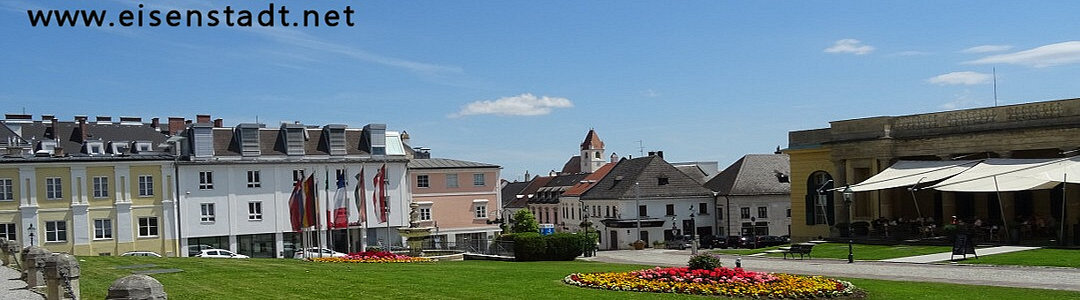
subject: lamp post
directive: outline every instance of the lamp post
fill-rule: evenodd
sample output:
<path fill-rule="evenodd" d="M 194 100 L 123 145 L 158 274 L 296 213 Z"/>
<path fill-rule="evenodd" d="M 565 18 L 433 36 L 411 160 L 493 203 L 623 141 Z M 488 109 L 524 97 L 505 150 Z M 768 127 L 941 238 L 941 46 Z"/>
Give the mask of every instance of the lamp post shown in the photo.
<path fill-rule="evenodd" d="M 753 248 L 756 249 L 758 248 L 758 241 L 756 237 L 756 217 L 751 217 L 751 221 L 750 234 L 751 240 L 753 243 Z"/>
<path fill-rule="evenodd" d="M 847 210 L 848 218 L 848 227 L 849 241 L 848 246 L 849 250 L 848 257 L 848 263 L 853 263 L 853 238 L 854 234 L 852 230 L 853 228 L 852 224 L 852 220 L 853 192 L 850 188 L 850 185 L 845 187 L 842 193 Z"/>
<path fill-rule="evenodd" d="M 593 241 L 589 235 L 589 226 L 590 224 L 588 220 L 588 206 L 583 204 L 581 210 L 582 222 L 580 225 L 583 229 L 585 237 L 584 254 L 585 257 L 592 257 L 592 245 Z"/>
<path fill-rule="evenodd" d="M 692 203 L 689 208 L 690 214 L 690 221 L 691 221 L 690 225 L 691 241 L 691 245 L 692 255 L 697 255 L 698 243 L 696 233 L 696 222 L 694 216 L 694 207 Z"/>
<path fill-rule="evenodd" d="M 638 213 L 636 219 L 636 227 L 638 235 L 638 239 L 635 242 L 636 245 L 639 240 L 643 244 L 647 242 L 641 240 L 641 215 L 642 214 Z M 635 189 L 635 203 L 636 207 L 640 210 L 640 190 L 639 183 L 635 181 L 634 185 Z"/>
<path fill-rule="evenodd" d="M 34 240 L 37 229 L 34 226 L 34 224 L 30 224 L 27 230 L 30 243 L 31 246 L 35 245 L 35 241 Z"/>

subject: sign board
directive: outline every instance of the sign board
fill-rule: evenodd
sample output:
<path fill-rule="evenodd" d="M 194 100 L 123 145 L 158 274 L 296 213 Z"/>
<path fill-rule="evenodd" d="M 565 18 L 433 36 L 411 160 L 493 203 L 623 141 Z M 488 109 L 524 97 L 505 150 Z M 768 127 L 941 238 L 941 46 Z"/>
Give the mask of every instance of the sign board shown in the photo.
<path fill-rule="evenodd" d="M 539 224 L 540 234 L 543 235 L 550 235 L 554 233 L 555 231 L 555 225 L 553 224 Z"/>
<path fill-rule="evenodd" d="M 969 235 L 964 233 L 958 233 L 954 240 L 954 244 L 952 250 L 952 254 L 950 260 L 954 260 L 953 256 L 960 255 L 966 259 L 966 254 L 973 254 L 977 260 L 978 257 L 975 251 L 974 244 Z"/>

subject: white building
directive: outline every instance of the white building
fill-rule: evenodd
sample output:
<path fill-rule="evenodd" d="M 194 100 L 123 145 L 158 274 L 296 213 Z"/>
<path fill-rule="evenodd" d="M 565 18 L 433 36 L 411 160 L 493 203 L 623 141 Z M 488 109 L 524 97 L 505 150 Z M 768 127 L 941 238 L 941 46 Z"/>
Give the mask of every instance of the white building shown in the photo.
<path fill-rule="evenodd" d="M 790 212 L 790 172 L 788 154 L 748 154 L 741 158 L 704 185 L 717 193 L 717 217 L 721 235 L 749 235 L 752 230 L 755 235 L 772 235 L 777 236 L 790 234 L 791 217 Z"/>
<path fill-rule="evenodd" d="M 254 257 L 290 257 L 300 244 L 299 234 L 293 232 L 290 219 L 289 198 L 295 182 L 314 173 L 319 201 L 319 221 L 323 231 L 321 244 L 339 251 L 359 250 L 368 245 L 386 245 L 399 246 L 403 243 L 395 228 L 408 225 L 408 205 L 411 199 L 406 173 L 409 153 L 398 132 L 386 131 L 384 124 L 369 124 L 362 129 L 333 124 L 320 127 L 297 124 L 283 124 L 277 128 L 267 128 L 262 124 L 240 124 L 233 128 L 223 127 L 219 124 L 198 123 L 189 126 L 183 134 L 186 144 L 182 157 L 177 163 L 179 230 L 181 254 L 188 255 L 202 247 L 223 248 Z M 346 180 L 344 191 L 351 212 L 356 211 L 353 193 L 358 183 L 355 177 L 362 169 L 368 219 L 366 233 L 353 213 L 349 230 L 333 230 L 326 235 L 327 207 L 332 207 L 338 192 L 336 178 L 340 172 Z M 388 184 L 389 222 L 379 222 L 373 199 L 373 178 L 383 164 L 387 170 Z"/>

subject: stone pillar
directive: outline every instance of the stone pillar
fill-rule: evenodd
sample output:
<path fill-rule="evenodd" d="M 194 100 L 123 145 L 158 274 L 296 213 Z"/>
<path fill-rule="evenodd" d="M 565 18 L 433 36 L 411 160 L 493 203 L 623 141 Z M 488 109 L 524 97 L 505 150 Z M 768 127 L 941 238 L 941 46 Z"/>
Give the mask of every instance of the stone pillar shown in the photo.
<path fill-rule="evenodd" d="M 106 300 L 162 300 L 167 299 L 167 295 L 164 290 L 163 285 L 158 281 L 150 276 L 138 274 L 139 275 L 130 275 L 116 280 L 109 288 Z"/>
<path fill-rule="evenodd" d="M 5 265 L 9 266 L 13 264 L 19 265 L 20 263 L 18 254 L 20 250 L 20 246 L 18 242 L 13 240 L 9 240 L 5 243 L 0 245 L 6 253 L 5 259 L 7 260 Z M 17 269 L 21 270 L 21 266 Z"/>
<path fill-rule="evenodd" d="M 74 299 L 76 300 L 80 298 L 80 290 L 79 285 L 80 269 L 79 264 L 76 258 L 69 254 L 63 253 L 53 255 L 46 260 L 44 269 L 46 281 L 46 299 L 51 300 Z"/>
<path fill-rule="evenodd" d="M 45 262 L 52 254 L 52 252 L 46 249 L 36 246 L 31 246 L 23 249 L 23 269 L 28 288 L 32 288 L 45 285 L 43 270 Z"/>
<path fill-rule="evenodd" d="M 8 252 L 7 247 L 8 240 L 0 238 L 0 262 L 2 262 L 2 266 L 6 266 L 10 265 L 10 257 Z"/>

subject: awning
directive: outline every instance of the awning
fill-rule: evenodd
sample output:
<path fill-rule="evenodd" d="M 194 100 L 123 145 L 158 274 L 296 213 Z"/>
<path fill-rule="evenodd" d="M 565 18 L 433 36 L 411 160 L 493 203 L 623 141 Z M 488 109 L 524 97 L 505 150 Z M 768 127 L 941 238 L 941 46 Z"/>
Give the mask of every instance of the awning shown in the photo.
<path fill-rule="evenodd" d="M 879 190 L 899 187 L 912 186 L 918 183 L 925 183 L 932 182 L 948 178 L 961 173 L 971 168 L 982 160 L 946 161 L 911 161 L 901 160 L 881 172 L 862 182 L 849 186 L 853 192 L 859 192 Z M 835 190 L 842 190 L 847 187 L 840 187 Z"/>
<path fill-rule="evenodd" d="M 964 172 L 941 182 L 933 186 L 928 187 L 939 191 L 960 192 L 1005 192 L 1029 190 L 1050 189 L 1063 182 L 1080 183 L 1080 156 L 1064 159 L 988 159 Z"/>

